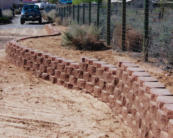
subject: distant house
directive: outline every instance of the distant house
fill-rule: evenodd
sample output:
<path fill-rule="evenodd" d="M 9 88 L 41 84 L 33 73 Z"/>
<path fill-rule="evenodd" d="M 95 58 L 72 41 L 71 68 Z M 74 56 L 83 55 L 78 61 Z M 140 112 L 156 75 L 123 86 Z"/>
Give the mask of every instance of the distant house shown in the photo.
<path fill-rule="evenodd" d="M 14 3 L 15 4 L 20 3 L 22 1 L 20 0 L 0 0 L 0 9 L 7 9 L 12 7 Z"/>

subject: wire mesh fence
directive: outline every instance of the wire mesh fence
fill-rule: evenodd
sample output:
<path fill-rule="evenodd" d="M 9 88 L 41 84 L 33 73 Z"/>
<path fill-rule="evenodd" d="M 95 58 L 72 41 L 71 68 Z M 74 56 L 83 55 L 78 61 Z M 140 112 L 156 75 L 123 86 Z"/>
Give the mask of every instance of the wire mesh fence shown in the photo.
<path fill-rule="evenodd" d="M 150 57 L 157 57 L 161 61 L 165 63 L 169 63 L 173 64 L 173 8 L 168 7 L 156 6 L 152 3 L 148 3 L 149 5 L 149 11 L 147 15 L 149 15 L 149 26 L 146 22 L 146 14 L 147 10 L 145 12 L 144 1 L 138 1 L 134 0 L 126 3 L 126 12 L 122 12 L 123 6 L 122 2 L 118 3 L 101 2 L 93 3 L 83 3 L 79 5 L 75 5 L 69 6 L 72 10 L 66 16 L 66 10 L 67 6 L 63 6 L 64 7 L 60 11 L 62 19 L 67 16 L 71 18 L 77 23 L 81 25 L 84 24 L 93 24 L 96 26 L 98 26 L 101 31 L 100 34 L 100 39 L 104 40 L 107 44 L 112 46 L 113 49 L 119 48 L 122 49 L 123 41 L 124 41 L 126 49 L 137 52 L 141 52 L 145 46 L 144 42 L 146 33 L 147 30 L 148 36 L 147 44 L 148 46 L 148 53 Z M 124 33 L 123 31 L 123 27 L 125 27 Z M 145 28 L 148 27 L 149 29 Z"/>

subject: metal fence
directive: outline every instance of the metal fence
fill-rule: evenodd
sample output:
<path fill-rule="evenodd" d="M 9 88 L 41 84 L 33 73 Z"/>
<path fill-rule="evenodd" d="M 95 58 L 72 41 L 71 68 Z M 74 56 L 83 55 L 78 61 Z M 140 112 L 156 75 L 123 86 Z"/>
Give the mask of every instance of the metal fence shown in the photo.
<path fill-rule="evenodd" d="M 151 3 L 147 0 L 148 7 L 145 7 L 144 2 L 137 2 L 136 0 L 125 4 L 119 3 L 113 3 L 109 0 L 105 4 L 104 2 L 92 3 L 85 3 L 78 5 L 70 5 L 58 7 L 58 12 L 62 19 L 66 18 L 71 18 L 77 23 L 81 25 L 84 24 L 93 24 L 101 29 L 100 39 L 106 40 L 107 45 L 111 45 L 113 49 L 120 48 L 123 50 L 130 50 L 139 52 L 144 51 L 145 57 L 157 57 L 164 63 L 169 63 L 173 64 L 173 9 L 168 7 L 164 7 L 160 6 L 156 7 Z"/>

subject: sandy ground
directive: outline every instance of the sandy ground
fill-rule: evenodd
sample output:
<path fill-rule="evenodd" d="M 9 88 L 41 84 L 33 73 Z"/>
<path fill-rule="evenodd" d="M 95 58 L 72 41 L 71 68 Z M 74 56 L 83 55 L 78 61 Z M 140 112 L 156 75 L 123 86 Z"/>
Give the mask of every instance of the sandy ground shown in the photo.
<path fill-rule="evenodd" d="M 71 60 L 79 62 L 81 57 L 84 56 L 86 56 L 93 57 L 111 64 L 115 64 L 116 65 L 118 61 L 123 60 L 133 61 L 139 64 L 141 67 L 142 68 L 149 72 L 153 77 L 157 78 L 160 82 L 164 83 L 167 88 L 173 93 L 173 73 L 168 72 L 163 70 L 157 66 L 156 66 L 152 63 L 144 63 L 141 58 L 141 53 L 119 52 L 114 51 L 110 50 L 104 51 L 91 52 L 85 51 L 74 50 L 66 47 L 66 48 L 61 45 L 61 37 L 63 36 L 57 36 L 53 37 L 41 38 L 33 39 L 29 39 L 22 42 L 19 42 L 22 44 L 31 48 L 39 49 L 39 50 L 50 53 L 57 56 L 64 57 Z M 63 32 L 66 29 L 63 27 L 57 27 L 57 29 Z"/>
<path fill-rule="evenodd" d="M 83 93 L 80 91 L 67 89 L 65 88 L 41 79 L 36 78 L 30 73 L 7 62 L 5 58 L 5 53 L 3 49 L 0 52 L 0 123 L 0 137 L 5 138 L 57 138 L 66 137 L 71 138 L 75 137 L 82 138 L 86 137 L 97 138 L 104 138 L 108 137 L 113 138 L 135 138 L 132 133 L 130 128 L 121 122 L 119 117 L 112 114 L 111 109 L 104 103 L 100 101 L 88 94 Z"/>

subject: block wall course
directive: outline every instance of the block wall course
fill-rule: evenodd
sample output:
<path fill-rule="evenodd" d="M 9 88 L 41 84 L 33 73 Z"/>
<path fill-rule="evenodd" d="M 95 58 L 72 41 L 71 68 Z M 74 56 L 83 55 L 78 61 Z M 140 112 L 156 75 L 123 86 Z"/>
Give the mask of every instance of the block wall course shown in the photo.
<path fill-rule="evenodd" d="M 135 63 L 127 61 L 120 61 L 117 65 L 117 67 L 95 59 L 87 57 L 82 57 L 80 64 L 72 61 L 46 53 L 35 50 L 18 45 L 17 41 L 12 41 L 6 44 L 6 51 L 8 60 L 18 66 L 22 66 L 25 70 L 29 70 L 33 72 L 37 77 L 45 79 L 50 81 L 55 84 L 62 85 L 70 89 L 76 89 L 81 90 L 90 94 L 108 104 L 114 113 L 119 115 L 133 130 L 137 137 L 142 138 L 173 138 L 173 95 L 166 89 L 164 85 L 159 82 L 155 78 L 151 77 L 149 73 L 140 68 Z"/>

